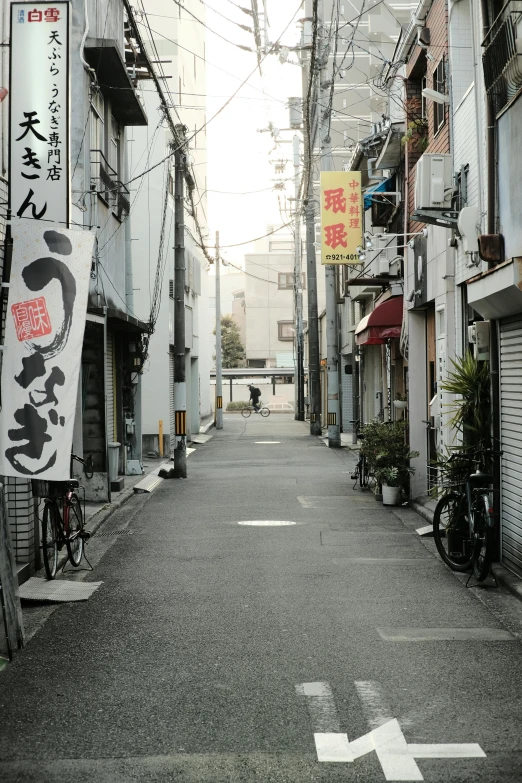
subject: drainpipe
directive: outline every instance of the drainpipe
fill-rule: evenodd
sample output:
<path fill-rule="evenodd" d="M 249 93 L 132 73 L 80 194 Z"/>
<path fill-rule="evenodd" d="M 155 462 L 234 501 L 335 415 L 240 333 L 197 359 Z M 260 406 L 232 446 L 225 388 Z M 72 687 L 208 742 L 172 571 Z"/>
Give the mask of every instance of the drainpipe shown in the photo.
<path fill-rule="evenodd" d="M 500 375 L 499 342 L 500 322 L 495 319 L 490 321 L 490 374 L 491 378 L 490 397 L 490 402 L 492 414 L 492 427 L 493 449 L 501 449 L 501 433 L 500 410 L 501 399 L 500 390 Z M 491 97 L 486 94 L 486 120 L 487 132 L 486 136 L 487 196 L 487 234 L 495 234 L 496 219 L 495 146 L 495 121 Z M 501 535 L 501 509 L 502 495 L 500 495 L 500 503 L 494 503 L 495 515 L 496 543 L 495 560 L 500 559 L 501 553 L 500 541 Z M 490 27 L 487 0 L 481 0 L 482 30 L 483 41 L 489 32 Z M 495 487 L 500 488 L 502 476 L 501 465 L 501 458 L 492 459 L 494 482 Z M 491 268 L 495 265 L 490 261 L 487 266 Z"/>
<path fill-rule="evenodd" d="M 487 129 L 486 138 L 486 149 L 487 155 L 486 159 L 487 173 L 487 225 L 486 232 L 489 234 L 495 234 L 495 123 L 492 102 L 490 96 L 486 94 L 486 125 Z M 481 0 L 482 32 L 483 39 L 485 39 L 489 31 L 488 0 Z M 490 261 L 489 265 L 491 269 L 493 265 Z"/>

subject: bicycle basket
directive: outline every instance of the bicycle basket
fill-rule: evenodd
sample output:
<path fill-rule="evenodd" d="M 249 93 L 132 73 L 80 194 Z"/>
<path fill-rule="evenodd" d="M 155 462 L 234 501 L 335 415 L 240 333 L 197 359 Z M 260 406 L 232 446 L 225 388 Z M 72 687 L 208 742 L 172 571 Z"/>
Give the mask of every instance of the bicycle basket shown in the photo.
<path fill-rule="evenodd" d="M 67 482 L 62 482 L 33 479 L 32 484 L 33 494 L 38 497 L 42 498 L 57 497 L 64 497 L 68 490 Z"/>
<path fill-rule="evenodd" d="M 455 463 L 449 466 L 445 463 L 440 463 L 436 465 L 430 464 L 427 465 L 427 478 L 428 494 L 436 496 L 444 492 L 452 489 L 457 490 L 461 490 L 466 481 L 467 475 L 465 466 L 456 466 Z"/>

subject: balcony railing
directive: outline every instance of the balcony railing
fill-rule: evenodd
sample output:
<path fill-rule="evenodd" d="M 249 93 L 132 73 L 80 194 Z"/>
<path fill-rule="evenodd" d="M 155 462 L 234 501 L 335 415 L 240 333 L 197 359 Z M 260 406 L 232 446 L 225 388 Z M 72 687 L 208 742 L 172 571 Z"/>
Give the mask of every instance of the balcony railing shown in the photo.
<path fill-rule="evenodd" d="M 482 57 L 485 83 L 486 89 L 493 101 L 494 110 L 497 117 L 501 114 L 522 89 L 522 2 L 518 0 L 509 0 L 495 20 L 483 42 L 484 52 Z"/>
<path fill-rule="evenodd" d="M 118 178 L 117 173 L 110 165 L 101 150 L 96 149 L 91 151 L 91 190 L 96 192 L 100 197 L 120 220 L 129 214 L 130 208 L 129 191 Z"/>

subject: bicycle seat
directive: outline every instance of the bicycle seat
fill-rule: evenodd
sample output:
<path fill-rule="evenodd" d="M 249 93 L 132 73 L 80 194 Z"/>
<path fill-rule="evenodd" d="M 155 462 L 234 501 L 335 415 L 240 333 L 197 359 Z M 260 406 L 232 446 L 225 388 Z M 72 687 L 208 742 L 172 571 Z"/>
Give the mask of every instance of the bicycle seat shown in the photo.
<path fill-rule="evenodd" d="M 74 489 L 79 488 L 79 481 L 75 479 L 71 479 L 65 482 L 68 489 Z"/>
<path fill-rule="evenodd" d="M 471 474 L 469 478 L 471 483 L 476 485 L 483 486 L 489 485 L 494 483 L 494 475 L 477 471 L 477 472 Z"/>

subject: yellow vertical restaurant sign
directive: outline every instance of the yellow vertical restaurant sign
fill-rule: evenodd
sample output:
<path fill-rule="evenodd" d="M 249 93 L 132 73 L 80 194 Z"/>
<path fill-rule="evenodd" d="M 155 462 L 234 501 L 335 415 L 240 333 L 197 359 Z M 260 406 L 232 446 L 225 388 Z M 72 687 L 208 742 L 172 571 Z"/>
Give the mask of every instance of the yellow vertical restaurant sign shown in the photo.
<path fill-rule="evenodd" d="M 360 171 L 336 172 L 321 172 L 320 179 L 321 207 L 321 264 L 360 264 L 356 248 L 363 245 L 363 212 L 361 188 L 361 175 Z"/>

